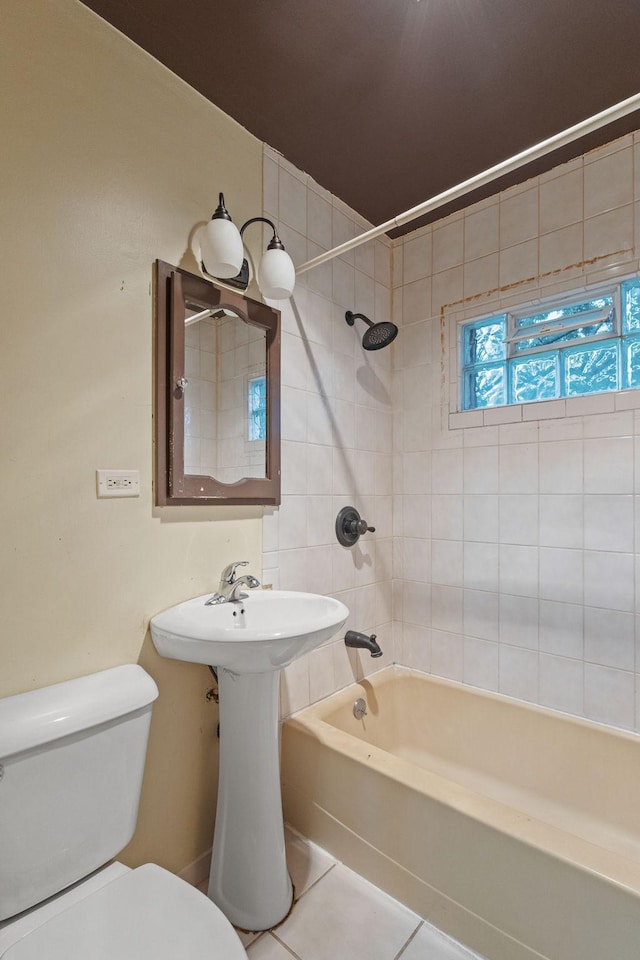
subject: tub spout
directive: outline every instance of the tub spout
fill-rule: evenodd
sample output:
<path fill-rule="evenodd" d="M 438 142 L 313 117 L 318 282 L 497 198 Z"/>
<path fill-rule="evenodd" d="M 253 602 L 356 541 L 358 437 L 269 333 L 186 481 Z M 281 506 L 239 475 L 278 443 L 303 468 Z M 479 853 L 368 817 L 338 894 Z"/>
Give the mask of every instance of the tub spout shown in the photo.
<path fill-rule="evenodd" d="M 375 633 L 369 636 L 356 631 L 350 630 L 345 633 L 345 643 L 347 647 L 367 649 L 373 657 L 381 657 L 383 652 L 376 641 Z"/>

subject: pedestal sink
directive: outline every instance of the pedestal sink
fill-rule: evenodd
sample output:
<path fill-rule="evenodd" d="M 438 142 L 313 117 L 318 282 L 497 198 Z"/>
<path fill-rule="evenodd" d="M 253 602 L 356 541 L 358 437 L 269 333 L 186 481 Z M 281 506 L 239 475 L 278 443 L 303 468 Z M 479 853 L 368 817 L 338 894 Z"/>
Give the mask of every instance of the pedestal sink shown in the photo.
<path fill-rule="evenodd" d="M 161 656 L 215 666 L 218 673 L 220 705 L 220 751 L 218 797 L 211 870 L 208 894 L 235 926 L 248 930 L 270 929 L 287 915 L 292 901 L 292 889 L 286 866 L 279 768 L 278 729 L 278 697 L 280 670 L 339 631 L 349 615 L 348 607 L 333 598 L 301 592 L 254 590 L 242 601 L 206 606 L 207 595 L 183 602 L 153 617 L 150 624 L 153 643 Z"/>

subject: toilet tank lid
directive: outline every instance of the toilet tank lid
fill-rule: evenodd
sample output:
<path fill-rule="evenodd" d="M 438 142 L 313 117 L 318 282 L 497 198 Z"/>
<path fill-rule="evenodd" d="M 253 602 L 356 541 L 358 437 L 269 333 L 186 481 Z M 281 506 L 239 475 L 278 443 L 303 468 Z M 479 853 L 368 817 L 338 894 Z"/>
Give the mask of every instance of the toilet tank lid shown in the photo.
<path fill-rule="evenodd" d="M 0 699 L 0 760 L 16 754 L 124 716 L 152 703 L 158 695 L 158 689 L 152 678 L 138 665 L 128 664 L 35 690 Z"/>

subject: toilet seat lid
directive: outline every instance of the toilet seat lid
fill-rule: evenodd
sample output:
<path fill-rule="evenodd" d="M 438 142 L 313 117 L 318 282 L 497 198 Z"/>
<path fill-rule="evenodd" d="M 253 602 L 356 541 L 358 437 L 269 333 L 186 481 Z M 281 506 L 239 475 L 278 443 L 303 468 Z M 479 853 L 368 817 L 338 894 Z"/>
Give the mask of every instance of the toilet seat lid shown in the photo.
<path fill-rule="evenodd" d="M 206 957 L 216 960 L 247 960 L 247 955 L 234 929 L 215 904 L 189 884 L 154 864 L 147 864 L 124 874 L 50 919 L 17 942 L 3 954 L 2 960 L 85 960 L 199 960 Z"/>

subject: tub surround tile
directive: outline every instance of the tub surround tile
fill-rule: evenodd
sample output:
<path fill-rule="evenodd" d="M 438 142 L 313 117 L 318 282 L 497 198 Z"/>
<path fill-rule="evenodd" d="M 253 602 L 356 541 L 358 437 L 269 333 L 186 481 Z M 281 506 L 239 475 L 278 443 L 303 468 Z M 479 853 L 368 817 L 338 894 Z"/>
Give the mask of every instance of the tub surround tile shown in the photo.
<path fill-rule="evenodd" d="M 463 681 L 464 665 L 464 638 L 459 634 L 448 633 L 434 627 L 431 632 L 431 671 L 434 675 L 452 680 Z"/>
<path fill-rule="evenodd" d="M 499 692 L 507 696 L 513 697 L 527 701 L 538 702 L 538 657 L 536 651 L 513 647 L 501 642 L 499 650 Z"/>
<path fill-rule="evenodd" d="M 601 711 L 615 683 L 585 686 L 585 665 L 624 674 L 638 671 L 629 629 L 636 607 L 640 504 L 640 415 L 635 391 L 460 414 L 456 362 L 458 322 L 623 275 L 638 270 L 635 229 L 640 163 L 639 136 L 618 141 L 392 243 L 380 240 L 331 262 L 312 290 L 302 283 L 293 300 L 283 304 L 283 506 L 264 517 L 264 554 L 270 578 L 283 588 L 351 591 L 353 627 L 360 629 L 363 615 L 381 628 L 397 617 L 396 642 L 384 644 L 403 662 L 459 679 L 482 673 L 471 654 L 497 643 L 497 684 L 501 691 L 575 712 Z M 297 257 L 324 249 L 359 232 L 359 217 L 268 149 L 264 168 L 265 200 Z M 311 699 L 371 667 L 332 644 L 330 659 L 321 651 L 312 678 L 307 665 L 291 682 L 290 699 L 304 706 L 304 689 Z M 357 570 L 348 551 L 335 552 L 331 512 L 349 501 L 364 509 L 378 531 L 365 563 Z M 391 313 L 401 328 L 399 339 L 379 356 L 362 352 L 360 338 L 344 322 L 344 309 L 363 311 L 377 321 Z M 611 710 L 612 723 L 628 723 L 629 706 Z M 584 257 L 601 258 L 590 267 L 580 265 Z M 494 667 L 486 685 L 496 688 Z"/>
<path fill-rule="evenodd" d="M 471 636 L 465 636 L 463 651 L 464 662 L 463 669 L 463 682 L 486 690 L 497 691 L 499 687 L 499 644 Z"/>
<path fill-rule="evenodd" d="M 632 730 L 634 724 L 635 682 L 633 673 L 593 664 L 584 663 L 584 705 L 585 715 L 590 719 Z"/>
<path fill-rule="evenodd" d="M 463 498 L 463 528 L 464 540 L 468 541 L 499 542 L 499 498 L 495 495 L 468 495 Z"/>
<path fill-rule="evenodd" d="M 541 654 L 539 658 L 539 702 L 544 706 L 582 716 L 584 707 L 583 686 L 584 665 L 581 661 Z"/>
<path fill-rule="evenodd" d="M 584 652 L 584 613 L 585 609 L 582 605 L 541 599 L 539 606 L 539 648 L 541 652 L 578 659 L 582 659 Z"/>

